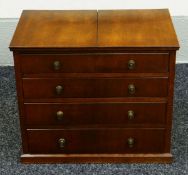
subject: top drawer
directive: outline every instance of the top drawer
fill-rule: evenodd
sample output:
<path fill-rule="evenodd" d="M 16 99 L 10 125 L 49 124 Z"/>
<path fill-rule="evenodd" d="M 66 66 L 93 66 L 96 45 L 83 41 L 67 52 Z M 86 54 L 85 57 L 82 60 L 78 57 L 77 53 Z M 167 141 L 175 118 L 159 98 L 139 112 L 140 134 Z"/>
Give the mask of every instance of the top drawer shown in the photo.
<path fill-rule="evenodd" d="M 141 73 L 153 73 L 168 72 L 168 67 L 169 53 L 125 53 L 123 54 L 22 54 L 18 56 L 21 62 L 21 69 L 22 73 L 28 74 L 41 73 L 134 73 L 138 72 Z"/>

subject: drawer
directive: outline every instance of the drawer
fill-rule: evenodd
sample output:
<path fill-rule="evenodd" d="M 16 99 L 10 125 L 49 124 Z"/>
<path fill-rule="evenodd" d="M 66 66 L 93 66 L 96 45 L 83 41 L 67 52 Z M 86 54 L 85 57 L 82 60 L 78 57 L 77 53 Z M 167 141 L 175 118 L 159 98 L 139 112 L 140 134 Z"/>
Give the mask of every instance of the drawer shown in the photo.
<path fill-rule="evenodd" d="M 24 96 L 26 99 L 37 98 L 83 98 L 83 97 L 88 98 L 97 98 L 102 97 L 100 98 L 117 97 L 167 97 L 167 92 L 168 78 L 53 78 L 23 78 L 23 86 Z"/>
<path fill-rule="evenodd" d="M 131 53 L 125 54 L 81 54 L 59 55 L 53 54 L 55 55 L 31 54 L 23 54 L 19 55 L 21 64 L 21 71 L 26 74 L 43 73 L 108 73 L 141 72 L 152 73 L 159 72 L 168 72 L 168 68 L 169 54 L 167 53 L 137 53 L 139 54 Z"/>
<path fill-rule="evenodd" d="M 61 103 L 51 104 L 47 103 L 39 104 L 24 104 L 25 108 L 26 120 L 27 125 L 42 126 L 48 125 L 49 126 L 60 126 L 64 127 L 71 126 L 80 126 L 84 127 L 91 126 L 114 126 L 120 126 L 124 127 L 130 125 L 153 125 L 153 126 L 165 124 L 166 107 L 166 103 L 124 103 L 126 102 L 116 103 L 110 102 L 108 103 L 82 103 L 84 104 L 78 103 Z"/>
<path fill-rule="evenodd" d="M 165 134 L 164 129 L 86 129 L 76 130 L 70 129 L 72 130 L 28 130 L 28 137 L 29 153 L 63 153 L 160 153 L 164 151 L 164 138 Z"/>

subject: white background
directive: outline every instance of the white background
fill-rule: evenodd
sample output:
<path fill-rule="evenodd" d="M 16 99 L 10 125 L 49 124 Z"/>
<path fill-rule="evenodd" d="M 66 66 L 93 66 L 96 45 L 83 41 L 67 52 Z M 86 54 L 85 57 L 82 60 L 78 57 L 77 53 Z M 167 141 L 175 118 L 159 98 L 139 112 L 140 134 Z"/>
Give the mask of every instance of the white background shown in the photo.
<path fill-rule="evenodd" d="M 20 15 L 22 10 L 25 9 L 60 9 L 58 10 L 67 9 L 140 9 L 155 8 L 153 9 L 160 8 L 169 8 L 172 16 L 188 16 L 188 0 L 0 0 L 0 18 L 18 18 Z"/>

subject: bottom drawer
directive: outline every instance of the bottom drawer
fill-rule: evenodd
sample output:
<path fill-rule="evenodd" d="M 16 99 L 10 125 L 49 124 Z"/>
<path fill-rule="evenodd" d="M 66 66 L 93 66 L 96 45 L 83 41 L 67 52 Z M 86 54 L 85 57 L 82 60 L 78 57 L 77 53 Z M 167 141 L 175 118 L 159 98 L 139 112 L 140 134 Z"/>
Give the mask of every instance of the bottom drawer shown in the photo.
<path fill-rule="evenodd" d="M 65 129 L 57 130 L 49 130 L 45 129 L 39 130 L 28 129 L 28 135 L 29 153 L 63 153 L 122 153 L 160 153 L 164 151 L 164 141 L 165 129 L 140 129 L 134 128 L 136 129 L 71 129 L 63 130 Z"/>

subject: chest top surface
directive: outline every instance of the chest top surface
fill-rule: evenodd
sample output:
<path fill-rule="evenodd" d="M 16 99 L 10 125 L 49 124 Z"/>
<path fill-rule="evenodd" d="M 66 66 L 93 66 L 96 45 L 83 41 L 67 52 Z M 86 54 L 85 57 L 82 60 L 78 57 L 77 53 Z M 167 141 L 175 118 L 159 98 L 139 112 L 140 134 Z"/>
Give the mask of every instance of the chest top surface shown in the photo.
<path fill-rule="evenodd" d="M 101 10 L 97 11 L 93 10 L 59 11 L 55 10 L 25 10 L 22 14 L 10 45 L 10 50 L 23 49 L 38 49 L 45 48 L 49 49 L 78 48 L 107 48 L 105 47 L 116 48 L 118 47 L 123 48 L 151 48 L 175 50 L 179 48 L 179 45 L 169 12 L 166 8 L 157 10 Z"/>

